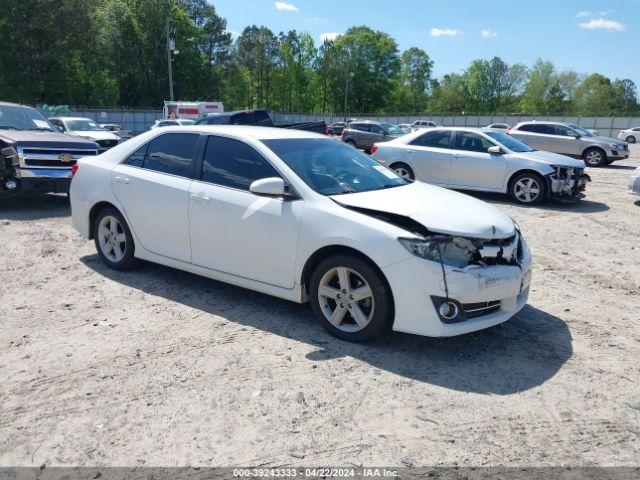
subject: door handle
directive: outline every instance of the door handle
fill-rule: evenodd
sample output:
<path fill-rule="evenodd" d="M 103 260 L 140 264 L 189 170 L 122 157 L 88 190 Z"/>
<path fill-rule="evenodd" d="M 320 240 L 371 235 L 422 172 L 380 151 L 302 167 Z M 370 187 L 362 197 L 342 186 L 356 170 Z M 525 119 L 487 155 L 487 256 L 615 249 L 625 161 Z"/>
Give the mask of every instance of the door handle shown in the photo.
<path fill-rule="evenodd" d="M 116 176 L 114 179 L 115 182 L 122 184 L 129 184 L 130 180 L 129 178 L 120 176 Z"/>
<path fill-rule="evenodd" d="M 201 192 L 197 193 L 192 193 L 190 196 L 193 200 L 199 203 L 210 203 L 212 199 L 204 194 L 204 193 Z"/>
<path fill-rule="evenodd" d="M 415 151 L 410 149 L 408 149 L 404 151 L 408 154 L 412 154 L 416 152 Z"/>
<path fill-rule="evenodd" d="M 464 156 L 461 154 L 454 154 L 452 155 L 456 158 L 461 158 Z"/>

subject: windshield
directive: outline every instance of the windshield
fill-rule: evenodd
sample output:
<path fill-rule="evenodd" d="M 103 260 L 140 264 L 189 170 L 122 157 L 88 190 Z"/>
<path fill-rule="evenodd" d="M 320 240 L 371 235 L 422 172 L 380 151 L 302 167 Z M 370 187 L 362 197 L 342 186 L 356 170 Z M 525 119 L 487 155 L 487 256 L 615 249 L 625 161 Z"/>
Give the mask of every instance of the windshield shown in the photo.
<path fill-rule="evenodd" d="M 513 152 L 520 153 L 536 151 L 534 149 L 510 136 L 503 132 L 489 131 L 485 132 L 485 134 L 495 140 L 502 145 Z"/>
<path fill-rule="evenodd" d="M 0 129 L 29 130 L 56 131 L 54 127 L 49 122 L 46 117 L 37 110 L 29 107 L 0 105 Z"/>
<path fill-rule="evenodd" d="M 381 126 L 387 130 L 389 134 L 396 135 L 402 135 L 406 133 L 402 130 L 402 129 L 395 125 L 388 123 L 381 123 Z"/>
<path fill-rule="evenodd" d="M 277 155 L 311 188 L 322 195 L 333 195 L 377 190 L 405 185 L 409 182 L 400 177 L 368 156 L 348 145 L 331 139 L 286 139 L 266 140 L 262 142 Z"/>
<path fill-rule="evenodd" d="M 576 131 L 582 136 L 589 137 L 594 137 L 595 135 L 591 132 L 580 126 L 575 124 L 566 124 L 570 127 Z"/>
<path fill-rule="evenodd" d="M 70 131 L 103 131 L 106 130 L 96 123 L 90 120 L 86 119 L 75 119 L 73 120 L 66 120 L 67 129 Z"/>

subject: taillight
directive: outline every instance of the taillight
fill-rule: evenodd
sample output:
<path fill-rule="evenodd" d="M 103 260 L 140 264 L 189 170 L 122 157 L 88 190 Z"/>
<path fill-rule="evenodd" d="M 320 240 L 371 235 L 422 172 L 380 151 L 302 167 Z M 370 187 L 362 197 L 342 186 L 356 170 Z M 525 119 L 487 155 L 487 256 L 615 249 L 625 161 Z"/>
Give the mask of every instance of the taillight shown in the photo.
<path fill-rule="evenodd" d="M 325 123 L 325 134 L 326 136 L 330 136 L 329 128 Z"/>
<path fill-rule="evenodd" d="M 75 175 L 79 167 L 77 163 L 71 166 L 71 177 L 73 178 Z"/>
<path fill-rule="evenodd" d="M 372 154 L 373 154 L 377 151 L 379 147 L 375 145 L 373 147 L 372 145 L 371 151 L 370 149 L 371 153 Z"/>

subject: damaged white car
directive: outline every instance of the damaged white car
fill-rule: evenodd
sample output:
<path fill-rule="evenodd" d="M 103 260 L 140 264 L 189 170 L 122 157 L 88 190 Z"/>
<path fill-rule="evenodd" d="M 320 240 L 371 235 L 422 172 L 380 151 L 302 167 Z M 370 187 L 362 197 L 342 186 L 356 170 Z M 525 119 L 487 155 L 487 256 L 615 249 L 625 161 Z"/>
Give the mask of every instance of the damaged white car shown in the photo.
<path fill-rule="evenodd" d="M 573 201 L 582 197 L 589 177 L 585 172 L 585 162 L 567 156 L 545 151 L 537 151 L 503 132 L 494 129 L 462 128 L 448 128 L 443 127 L 409 134 L 389 142 L 377 144 L 372 148 L 372 155 L 376 160 L 392 169 L 407 179 L 417 179 L 433 184 L 454 189 L 484 191 L 510 194 L 515 201 L 522 204 L 537 204 L 549 198 L 565 201 Z"/>
<path fill-rule="evenodd" d="M 94 239 L 98 254 L 107 266 L 118 269 L 132 268 L 137 258 L 152 261 L 297 302 L 309 302 L 319 321 L 332 335 L 351 341 L 365 341 L 392 330 L 431 336 L 452 336 L 486 328 L 508 320 L 527 303 L 531 273 L 531 255 L 515 221 L 494 207 L 465 195 L 418 182 L 409 182 L 356 149 L 323 136 L 295 130 L 234 126 L 192 126 L 150 131 L 116 147 L 96 159 L 86 158 L 79 160 L 70 190 L 73 224 L 85 237 Z"/>
<path fill-rule="evenodd" d="M 640 196 L 640 167 L 638 167 L 633 173 L 629 179 L 628 185 L 629 193 Z"/>

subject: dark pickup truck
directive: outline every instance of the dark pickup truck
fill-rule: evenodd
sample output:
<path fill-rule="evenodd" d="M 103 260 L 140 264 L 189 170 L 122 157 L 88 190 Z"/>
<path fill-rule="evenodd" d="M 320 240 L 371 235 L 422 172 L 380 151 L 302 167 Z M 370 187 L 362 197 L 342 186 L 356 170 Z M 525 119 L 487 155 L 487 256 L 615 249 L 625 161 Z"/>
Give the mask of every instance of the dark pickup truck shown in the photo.
<path fill-rule="evenodd" d="M 328 135 L 327 125 L 325 121 L 317 122 L 274 124 L 271 118 L 266 110 L 259 109 L 257 110 L 244 110 L 222 113 L 213 113 L 199 119 L 196 123 L 198 125 L 245 125 L 271 127 L 293 129 L 308 131 L 325 135 Z"/>
<path fill-rule="evenodd" d="M 91 141 L 60 133 L 41 112 L 34 108 L 22 105 L 0 102 L 0 192 L 21 190 L 28 191 L 66 193 L 69 189 L 73 166 L 80 157 L 98 155 L 98 145 Z"/>

